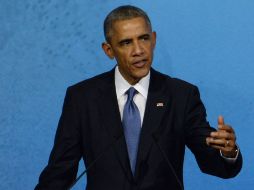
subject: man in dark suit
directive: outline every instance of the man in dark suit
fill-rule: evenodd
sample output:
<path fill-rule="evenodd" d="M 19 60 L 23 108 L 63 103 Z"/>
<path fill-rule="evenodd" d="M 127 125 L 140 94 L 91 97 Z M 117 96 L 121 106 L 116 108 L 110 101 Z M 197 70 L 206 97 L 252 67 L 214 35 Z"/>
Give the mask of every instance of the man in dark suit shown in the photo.
<path fill-rule="evenodd" d="M 211 128 L 206 120 L 206 111 L 201 101 L 197 87 L 188 83 L 160 73 L 151 68 L 156 40 L 156 33 L 152 31 L 152 27 L 149 19 L 145 12 L 134 6 L 121 6 L 111 12 L 104 21 L 104 29 L 106 41 L 102 47 L 108 57 L 117 61 L 117 66 L 112 70 L 77 84 L 68 88 L 64 102 L 63 109 L 56 134 L 54 145 L 48 164 L 41 175 L 36 189 L 66 189 L 75 179 L 78 167 L 79 160 L 83 158 L 86 166 L 89 167 L 87 174 L 87 190 L 127 190 L 131 189 L 152 190 L 183 189 L 183 166 L 185 145 L 192 151 L 202 172 L 225 178 L 235 177 L 239 172 L 242 164 L 241 154 L 236 144 L 236 138 L 233 129 L 224 123 L 222 115 L 218 120 L 218 130 Z"/>

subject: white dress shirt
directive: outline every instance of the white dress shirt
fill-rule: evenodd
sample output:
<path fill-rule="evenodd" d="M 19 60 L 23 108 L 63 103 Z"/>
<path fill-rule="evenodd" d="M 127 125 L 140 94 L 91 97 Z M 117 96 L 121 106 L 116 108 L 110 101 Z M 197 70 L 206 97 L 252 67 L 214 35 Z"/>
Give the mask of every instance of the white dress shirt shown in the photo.
<path fill-rule="evenodd" d="M 133 100 L 137 106 L 139 110 L 141 119 L 141 126 L 142 126 L 144 115 L 147 98 L 149 85 L 150 79 L 150 72 L 137 83 L 134 85 L 129 84 L 123 77 L 120 72 L 118 66 L 116 66 L 115 71 L 115 83 L 117 99 L 120 113 L 122 120 L 124 106 L 127 100 L 127 96 L 125 93 L 130 87 L 134 87 L 138 92 L 134 97 Z"/>

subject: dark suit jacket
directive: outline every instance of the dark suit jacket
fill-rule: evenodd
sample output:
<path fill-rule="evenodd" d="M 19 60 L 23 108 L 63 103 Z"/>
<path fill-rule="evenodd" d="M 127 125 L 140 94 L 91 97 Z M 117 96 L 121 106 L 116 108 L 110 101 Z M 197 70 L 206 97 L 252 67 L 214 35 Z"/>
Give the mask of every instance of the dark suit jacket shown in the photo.
<path fill-rule="evenodd" d="M 128 190 L 132 189 L 149 190 L 166 190 L 171 189 L 175 190 L 180 189 L 179 185 L 171 170 L 167 164 L 165 157 L 156 144 L 153 136 L 155 136 L 159 145 L 173 166 L 176 173 L 181 182 L 183 178 L 183 163 L 184 159 L 185 145 L 194 153 L 198 164 L 201 170 L 206 173 L 224 178 L 234 177 L 240 171 L 242 163 L 241 153 L 234 164 L 227 163 L 220 155 L 218 151 L 207 146 L 205 142 L 205 138 L 213 129 L 206 120 L 206 111 L 201 101 L 197 87 L 178 79 L 171 78 L 156 71 L 151 68 L 151 77 L 144 118 L 141 132 L 139 148 L 138 152 L 135 176 L 132 175 L 128 158 L 127 149 L 123 132 L 119 110 L 116 96 L 114 80 L 114 70 L 84 81 L 68 88 L 65 99 L 62 113 L 56 135 L 53 149 L 50 156 L 48 164 L 41 175 L 36 189 L 65 189 L 75 179 L 78 167 L 79 160 L 83 157 L 86 166 L 89 166 L 103 151 L 102 155 L 88 171 L 87 176 L 87 190 Z"/>

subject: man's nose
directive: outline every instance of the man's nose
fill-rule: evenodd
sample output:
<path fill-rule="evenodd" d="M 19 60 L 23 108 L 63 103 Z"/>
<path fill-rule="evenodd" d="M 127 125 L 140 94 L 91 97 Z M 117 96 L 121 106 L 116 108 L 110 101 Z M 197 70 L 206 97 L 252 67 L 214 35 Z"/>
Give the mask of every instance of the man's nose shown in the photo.
<path fill-rule="evenodd" d="M 135 42 L 137 43 L 134 43 L 134 45 L 133 49 L 134 47 L 133 51 L 133 55 L 142 55 L 144 52 L 144 50 L 142 46 L 139 42 Z"/>

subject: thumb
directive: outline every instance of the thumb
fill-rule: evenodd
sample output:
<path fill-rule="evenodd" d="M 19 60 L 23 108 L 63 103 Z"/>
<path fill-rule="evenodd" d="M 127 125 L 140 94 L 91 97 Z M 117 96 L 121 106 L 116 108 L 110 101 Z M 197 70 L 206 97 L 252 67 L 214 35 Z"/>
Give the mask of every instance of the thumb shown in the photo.
<path fill-rule="evenodd" d="M 223 116 L 219 116 L 218 119 L 218 125 L 224 125 L 224 120 Z"/>

